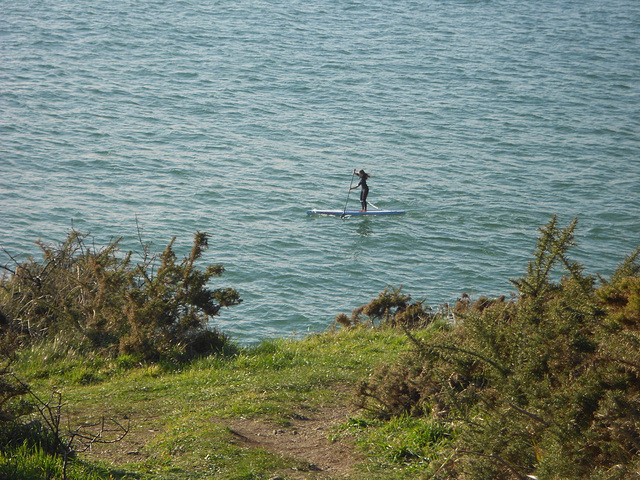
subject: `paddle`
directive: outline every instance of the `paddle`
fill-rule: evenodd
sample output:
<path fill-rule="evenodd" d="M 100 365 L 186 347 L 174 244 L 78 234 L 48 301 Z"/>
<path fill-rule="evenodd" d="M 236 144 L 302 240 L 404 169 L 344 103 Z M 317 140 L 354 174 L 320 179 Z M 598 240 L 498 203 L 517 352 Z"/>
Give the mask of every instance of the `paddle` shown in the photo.
<path fill-rule="evenodd" d="M 340 218 L 344 218 L 346 215 L 346 211 L 349 197 L 353 181 L 353 179 L 356 173 L 356 171 L 354 168 L 353 173 L 351 179 L 350 186 L 348 192 L 347 198 L 345 203 L 345 207 L 344 208 L 343 213 Z"/>

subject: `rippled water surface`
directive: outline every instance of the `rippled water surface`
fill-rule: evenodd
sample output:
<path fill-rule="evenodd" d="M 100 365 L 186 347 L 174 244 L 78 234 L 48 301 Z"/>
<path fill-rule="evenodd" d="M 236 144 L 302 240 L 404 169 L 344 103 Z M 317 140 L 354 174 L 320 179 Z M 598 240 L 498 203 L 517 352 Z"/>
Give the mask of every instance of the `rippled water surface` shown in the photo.
<path fill-rule="evenodd" d="M 509 279 L 523 275 L 540 227 L 556 213 L 563 225 L 579 217 L 578 243 L 573 255 L 592 273 L 608 275 L 640 242 L 640 3 L 634 0 L 529 2 L 514 1 L 315 1 L 205 0 L 159 1 L 0 1 L 0 245 L 0 264 L 39 253 L 35 240 L 61 241 L 72 226 L 93 235 L 97 244 L 124 235 L 123 247 L 137 249 L 137 224 L 160 251 L 174 235 L 180 251 L 186 253 L 197 230 L 212 234 L 206 262 L 223 262 L 227 270 L 219 285 L 238 288 L 245 303 L 223 312 L 215 324 L 241 342 L 325 329 L 339 312 L 347 312 L 376 296 L 386 285 L 404 285 L 404 291 L 433 305 L 455 300 L 461 293 L 497 295 L 513 291 Z M 406 209 L 406 216 L 350 219 L 306 217 L 307 208 L 344 208 L 353 167 L 371 172 L 369 200 L 380 208 Z M 349 195 L 349 206 L 357 208 L 357 190 Z"/>

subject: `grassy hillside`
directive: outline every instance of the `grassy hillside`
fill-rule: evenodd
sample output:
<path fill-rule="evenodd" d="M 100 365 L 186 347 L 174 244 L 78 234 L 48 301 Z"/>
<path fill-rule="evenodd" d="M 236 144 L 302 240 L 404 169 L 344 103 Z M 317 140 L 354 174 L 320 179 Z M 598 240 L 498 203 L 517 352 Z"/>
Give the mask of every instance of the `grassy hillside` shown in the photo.
<path fill-rule="evenodd" d="M 69 479 L 393 479 L 416 478 L 470 480 L 578 479 L 629 480 L 640 477 L 640 248 L 626 258 L 609 279 L 591 276 L 567 255 L 574 242 L 575 221 L 561 230 L 554 219 L 540 231 L 537 247 L 524 275 L 512 281 L 518 293 L 512 298 L 463 298 L 443 316 L 396 288 L 388 287 L 368 304 L 335 318 L 336 330 L 299 339 L 271 340 L 249 349 L 236 346 L 223 334 L 206 329 L 206 319 L 240 300 L 232 289 L 209 290 L 209 279 L 223 272 L 221 267 L 207 269 L 204 274 L 193 266 L 206 244 L 206 235 L 197 235 L 191 255 L 178 264 L 170 246 L 161 254 L 159 270 L 151 260 L 136 266 L 111 255 L 115 248 L 93 252 L 75 237 L 51 252 L 45 266 L 34 262 L 19 266 L 0 285 L 0 477 L 14 480 Z"/>
<path fill-rule="evenodd" d="M 424 448 L 419 426 L 409 419 L 397 422 L 395 426 L 369 419 L 354 406 L 357 385 L 380 365 L 395 362 L 409 347 L 406 335 L 394 330 L 376 330 L 363 327 L 347 331 L 321 334 L 302 339 L 269 341 L 231 356 L 209 357 L 181 367 L 155 364 L 147 366 L 128 365 L 124 357 L 111 361 L 78 355 L 56 355 L 55 347 L 35 347 L 24 353 L 16 366 L 20 375 L 33 379 L 32 387 L 42 399 L 56 391 L 62 394 L 64 420 L 74 428 L 85 423 L 98 423 L 102 418 L 113 419 L 130 430 L 123 440 L 112 444 L 100 444 L 78 456 L 86 465 L 70 476 L 77 478 L 196 479 L 410 478 L 415 459 L 406 466 L 402 452 Z M 404 439 L 392 434 L 394 430 L 403 432 Z M 59 466 L 51 466 L 51 473 L 56 472 Z M 46 474 L 30 478 L 47 478 Z"/>

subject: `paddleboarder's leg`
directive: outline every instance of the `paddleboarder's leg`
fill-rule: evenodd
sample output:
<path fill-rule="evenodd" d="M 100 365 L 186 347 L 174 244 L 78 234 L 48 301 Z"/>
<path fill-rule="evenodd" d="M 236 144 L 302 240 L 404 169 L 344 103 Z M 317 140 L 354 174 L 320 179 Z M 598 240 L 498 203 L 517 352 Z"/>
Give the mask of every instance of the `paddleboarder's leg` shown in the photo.
<path fill-rule="evenodd" d="M 362 188 L 360 198 L 361 203 L 363 211 L 367 211 L 367 200 L 368 192 L 369 192 L 368 188 Z"/>

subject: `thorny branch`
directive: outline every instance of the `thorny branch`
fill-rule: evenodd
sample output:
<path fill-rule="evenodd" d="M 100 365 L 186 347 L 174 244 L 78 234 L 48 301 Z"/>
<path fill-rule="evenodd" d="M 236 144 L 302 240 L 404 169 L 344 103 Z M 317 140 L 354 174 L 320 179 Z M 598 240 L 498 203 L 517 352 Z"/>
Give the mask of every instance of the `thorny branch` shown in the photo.
<path fill-rule="evenodd" d="M 82 448 L 74 448 L 74 452 L 79 453 L 89 450 L 95 444 L 112 444 L 120 442 L 128 433 L 130 429 L 130 420 L 126 427 L 116 420 L 112 418 L 107 422 L 103 416 L 99 422 L 92 424 L 86 424 L 79 427 L 72 431 L 70 425 L 68 428 L 70 440 L 68 444 L 72 445 L 77 440 Z"/>
<path fill-rule="evenodd" d="M 113 444 L 121 441 L 130 432 L 130 422 L 125 426 L 115 419 L 106 420 L 104 416 L 98 423 L 81 425 L 73 430 L 68 422 L 65 442 L 60 426 L 62 417 L 62 409 L 66 404 L 62 402 L 62 396 L 61 392 L 53 391 L 48 401 L 43 400 L 26 384 L 13 374 L 13 378 L 22 386 L 25 391 L 35 399 L 34 407 L 54 437 L 55 450 L 63 455 L 63 480 L 67 478 L 66 472 L 69 461 L 75 454 L 85 452 L 97 444 Z M 77 442 L 78 447 L 74 446 Z"/>

